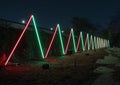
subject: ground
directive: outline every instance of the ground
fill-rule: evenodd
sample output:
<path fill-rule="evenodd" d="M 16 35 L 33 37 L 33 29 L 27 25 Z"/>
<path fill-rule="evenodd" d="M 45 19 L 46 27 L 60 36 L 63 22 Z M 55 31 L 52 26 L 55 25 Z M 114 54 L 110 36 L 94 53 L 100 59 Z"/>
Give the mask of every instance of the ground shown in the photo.
<path fill-rule="evenodd" d="M 108 81 L 107 80 L 112 82 L 111 85 L 116 85 L 120 85 L 119 81 L 120 79 L 120 75 L 119 70 L 120 72 L 120 67 L 118 66 L 119 67 L 114 66 L 117 64 L 106 64 L 96 63 L 99 59 L 103 59 L 111 53 L 108 53 L 114 50 L 108 49 L 99 49 L 99 50 L 84 52 L 80 52 L 76 54 L 63 56 L 48 57 L 45 61 L 33 61 L 27 62 L 26 60 L 26 63 L 18 65 L 9 65 L 5 67 L 5 69 L 0 71 L 0 85 L 64 85 L 62 84 L 69 85 L 106 85 L 110 85 L 109 83 L 104 83 Z M 105 66 L 113 69 L 113 71 L 112 72 L 106 71 L 102 73 L 98 70 L 96 70 L 96 69 L 101 66 Z M 43 65 L 45 64 L 49 64 L 49 69 L 43 69 Z M 112 55 L 117 55 L 116 52 L 112 53 Z M 100 82 L 102 81 L 103 83 Z M 112 78 L 109 78 L 110 77 Z M 118 83 L 115 83 L 116 82 Z"/>

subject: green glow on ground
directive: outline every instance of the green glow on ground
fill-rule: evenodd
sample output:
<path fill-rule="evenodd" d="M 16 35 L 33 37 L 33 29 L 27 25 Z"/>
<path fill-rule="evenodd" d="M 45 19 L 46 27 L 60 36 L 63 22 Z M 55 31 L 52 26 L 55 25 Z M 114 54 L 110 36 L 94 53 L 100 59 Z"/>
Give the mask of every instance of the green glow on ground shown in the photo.
<path fill-rule="evenodd" d="M 39 35 L 36 24 L 34 16 L 32 16 L 32 20 L 34 25 L 37 38 L 39 46 L 40 52 L 41 50 L 42 59 L 44 59 L 44 55 L 41 43 Z"/>

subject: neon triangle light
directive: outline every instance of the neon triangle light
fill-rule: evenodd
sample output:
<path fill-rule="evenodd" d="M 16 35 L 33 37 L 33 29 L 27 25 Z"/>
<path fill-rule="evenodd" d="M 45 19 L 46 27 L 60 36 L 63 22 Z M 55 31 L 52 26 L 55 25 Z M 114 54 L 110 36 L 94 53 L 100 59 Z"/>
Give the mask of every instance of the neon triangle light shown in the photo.
<path fill-rule="evenodd" d="M 46 59 L 50 50 L 54 40 L 58 30 L 59 34 L 60 40 L 62 50 L 63 56 L 65 54 L 64 49 L 63 41 L 61 32 L 59 24 L 57 24 L 56 28 L 51 40 L 48 48 L 45 55 L 45 57 Z"/>
<path fill-rule="evenodd" d="M 27 23 L 22 32 L 17 41 L 9 55 L 5 63 L 5 67 L 6 66 L 11 58 L 17 47 L 21 40 L 27 29 L 31 21 L 32 19 L 33 21 L 33 22 L 35 29 L 36 35 L 38 40 L 39 46 L 42 56 L 43 59 L 44 57 L 44 56 L 41 44 L 38 32 L 37 28 L 34 17 L 35 16 L 31 15 Z"/>
<path fill-rule="evenodd" d="M 84 48 L 84 44 L 82 32 L 80 32 L 77 43 L 76 51 L 78 52 L 79 47 L 80 43 L 80 39 L 81 41 L 82 51 L 86 50 Z"/>
<path fill-rule="evenodd" d="M 65 55 L 66 53 L 67 55 L 68 47 L 70 43 L 71 35 L 72 37 L 72 39 L 74 48 L 74 52 L 78 52 L 76 50 L 75 40 L 74 37 L 74 33 L 73 29 L 71 29 L 69 35 L 66 47 L 65 51 Z"/>
<path fill-rule="evenodd" d="M 84 47 L 86 51 L 86 44 L 88 48 L 89 51 L 90 49 L 90 43 L 89 38 L 89 34 L 87 33 L 85 44 L 85 45 Z"/>
<path fill-rule="evenodd" d="M 90 39 L 90 46 L 92 46 L 92 50 L 94 50 L 94 45 L 93 40 L 93 36 L 91 34 Z"/>

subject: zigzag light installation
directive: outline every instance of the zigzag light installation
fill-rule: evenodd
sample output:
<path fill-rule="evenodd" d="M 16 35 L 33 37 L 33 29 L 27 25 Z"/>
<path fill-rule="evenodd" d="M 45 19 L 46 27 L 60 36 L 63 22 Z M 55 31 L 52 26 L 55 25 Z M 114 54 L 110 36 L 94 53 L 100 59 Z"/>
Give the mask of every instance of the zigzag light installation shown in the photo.
<path fill-rule="evenodd" d="M 35 20 L 33 15 L 31 15 L 25 27 L 17 41 L 15 45 L 10 53 L 10 54 L 7 59 L 5 63 L 5 67 L 7 65 L 10 59 L 15 51 L 15 50 L 17 47 L 19 43 L 27 29 L 32 19 L 33 21 L 33 22 L 35 29 L 36 35 L 38 40 L 39 46 L 42 56 L 43 59 L 44 57 L 44 56 L 41 44 L 38 32 L 36 25 Z"/>
<path fill-rule="evenodd" d="M 110 47 L 110 43 L 109 40 L 104 39 L 97 37 L 94 36 L 94 40 L 91 34 L 90 41 L 89 40 L 89 35 L 87 32 L 87 36 L 85 42 L 85 46 L 84 44 L 83 35 L 81 31 L 78 39 L 77 45 L 76 47 L 74 32 L 72 28 L 70 31 L 70 32 L 67 43 L 65 51 L 64 48 L 63 41 L 61 32 L 59 24 L 58 23 L 54 33 L 48 48 L 46 53 L 44 57 L 44 55 L 41 43 L 39 34 L 37 28 L 35 20 L 33 15 L 31 15 L 26 25 L 18 39 L 11 52 L 10 53 L 10 54 L 7 59 L 5 63 L 5 67 L 7 65 L 10 59 L 15 51 L 15 50 L 20 42 L 28 27 L 32 19 L 35 30 L 39 46 L 39 48 L 41 53 L 42 59 L 47 58 L 49 52 L 53 42 L 56 35 L 57 31 L 59 32 L 59 36 L 61 45 L 62 52 L 63 54 L 67 54 L 68 48 L 68 47 L 70 43 L 71 36 L 72 36 L 72 40 L 74 48 L 74 52 L 77 52 L 79 47 L 80 41 L 81 38 L 82 50 L 85 51 L 86 49 L 86 45 L 88 46 L 88 50 L 90 50 L 90 46 L 92 43 L 92 49 L 96 49 L 106 47 Z"/>
<path fill-rule="evenodd" d="M 45 55 L 45 58 L 47 58 L 49 52 L 52 45 L 57 32 L 58 29 L 60 39 L 61 47 L 62 47 L 62 51 L 63 55 L 65 54 L 64 49 L 62 37 L 60 27 L 58 23 L 57 26 L 53 35 L 50 43 Z"/>

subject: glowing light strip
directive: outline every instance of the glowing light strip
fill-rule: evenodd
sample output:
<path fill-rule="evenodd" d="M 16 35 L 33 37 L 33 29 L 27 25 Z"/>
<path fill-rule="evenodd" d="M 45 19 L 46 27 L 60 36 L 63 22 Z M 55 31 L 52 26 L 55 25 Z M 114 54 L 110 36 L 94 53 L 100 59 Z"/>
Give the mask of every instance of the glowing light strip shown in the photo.
<path fill-rule="evenodd" d="M 94 35 L 94 43 L 95 49 L 97 49 L 96 38 Z"/>
<path fill-rule="evenodd" d="M 85 44 L 84 48 L 85 48 L 86 51 L 86 47 L 88 40 L 88 35 L 87 33 Z"/>
<path fill-rule="evenodd" d="M 70 42 L 72 31 L 72 30 L 71 28 L 69 36 L 66 47 L 65 52 L 65 54 L 67 54 L 68 48 Z"/>
<path fill-rule="evenodd" d="M 108 39 L 108 48 L 110 48 L 110 41 Z"/>
<path fill-rule="evenodd" d="M 89 38 L 89 34 L 87 32 L 88 42 L 88 50 L 90 50 L 90 43 Z"/>
<path fill-rule="evenodd" d="M 76 50 L 78 53 L 79 44 L 80 46 L 80 37 L 81 37 L 79 33 L 78 41 L 77 42 L 77 46 Z"/>
<path fill-rule="evenodd" d="M 95 47 L 93 37 L 92 35 L 92 48 L 94 51 Z"/>
<path fill-rule="evenodd" d="M 61 33 L 61 30 L 59 24 L 57 25 L 58 27 L 59 35 L 61 44 L 63 56 L 65 53 L 64 48 L 63 41 Z"/>
<path fill-rule="evenodd" d="M 56 25 L 56 28 L 51 40 L 48 48 L 45 55 L 45 58 L 47 58 L 49 52 L 53 42 L 57 32 L 58 28 Z"/>
<path fill-rule="evenodd" d="M 99 38 L 100 45 L 100 49 L 101 47 L 102 42 L 101 44 L 101 38 Z"/>
<path fill-rule="evenodd" d="M 25 27 L 17 41 L 15 45 L 10 53 L 10 54 L 7 59 L 5 63 L 5 67 L 7 65 L 14 52 L 18 45 L 24 34 L 28 27 L 28 25 L 29 25 L 32 18 L 32 17 L 31 15 Z"/>
<path fill-rule="evenodd" d="M 74 47 L 74 51 L 76 54 L 77 50 L 76 52 L 76 46 L 75 41 L 74 32 L 72 28 L 72 38 Z"/>
<path fill-rule="evenodd" d="M 83 36 L 82 32 L 80 32 L 81 40 L 82 44 L 81 42 L 82 46 L 82 50 L 85 51 L 84 43 Z"/>
<path fill-rule="evenodd" d="M 94 50 L 94 47 L 93 38 L 91 34 L 90 39 L 90 45 L 92 46 L 92 50 Z"/>
<path fill-rule="evenodd" d="M 96 38 L 97 42 L 97 49 L 99 49 L 99 46 L 98 37 Z"/>
<path fill-rule="evenodd" d="M 34 16 L 32 16 L 32 20 L 34 25 L 37 38 L 39 46 L 40 52 L 41 50 L 42 59 L 44 59 L 44 55 L 41 43 L 39 35 L 36 24 Z"/>

